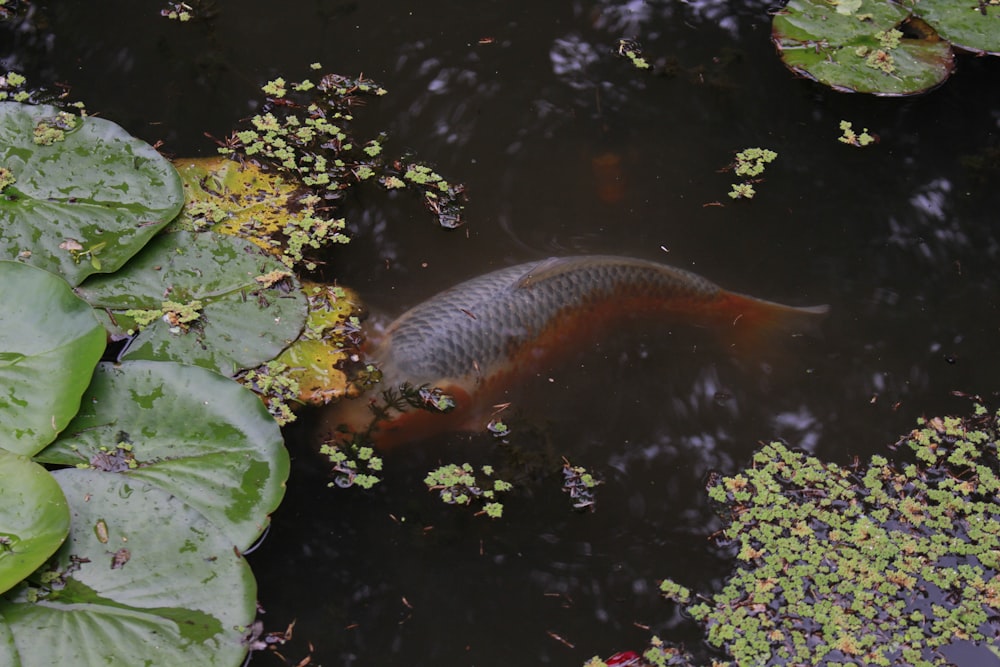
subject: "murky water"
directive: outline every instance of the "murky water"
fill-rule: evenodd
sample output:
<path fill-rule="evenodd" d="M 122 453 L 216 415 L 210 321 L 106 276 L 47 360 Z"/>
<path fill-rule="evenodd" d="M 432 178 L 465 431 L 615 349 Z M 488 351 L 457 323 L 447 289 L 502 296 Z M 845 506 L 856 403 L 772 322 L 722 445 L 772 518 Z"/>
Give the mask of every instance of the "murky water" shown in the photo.
<path fill-rule="evenodd" d="M 1000 385 L 1000 193 L 997 173 L 969 169 L 966 159 L 1000 146 L 1000 62 L 963 57 L 951 82 L 922 99 L 896 100 L 837 94 L 791 76 L 768 43 L 770 5 L 757 2 L 317 2 L 218 2 L 219 16 L 209 25 L 183 25 L 159 18 L 157 2 L 51 3 L 44 8 L 50 31 L 20 34 L 2 53 L 4 67 L 22 67 L 37 80 L 66 82 L 88 107 L 178 155 L 211 154 L 215 147 L 202 133 L 222 136 L 255 108 L 258 86 L 278 74 L 300 79 L 317 60 L 329 70 L 372 76 L 391 91 L 359 113 L 358 134 L 390 131 L 389 152 L 411 151 L 469 189 L 468 226 L 452 234 L 436 228 L 414 199 L 363 191 L 346 210 L 356 241 L 334 259 L 341 282 L 356 287 L 374 309 L 390 317 L 455 282 L 495 268 L 552 255 L 597 251 L 653 258 L 696 271 L 736 291 L 798 305 L 831 304 L 822 338 L 797 340 L 765 358 L 735 358 L 706 331 L 684 328 L 620 336 L 548 371 L 532 389 L 506 449 L 486 435 L 450 435 L 388 455 L 385 481 L 372 492 L 329 490 L 327 472 L 301 427 L 288 433 L 295 464 L 288 494 L 265 544 L 252 557 L 269 630 L 298 619 L 288 658 L 301 659 L 312 644 L 314 665 L 580 665 L 588 656 L 643 646 L 651 631 L 708 657 L 696 628 L 656 596 L 656 580 L 667 575 L 704 591 L 718 585 L 731 563 L 705 539 L 718 525 L 702 490 L 709 470 L 737 471 L 760 440 L 779 438 L 840 463 L 884 448 L 923 414 L 966 410 L 952 390 L 995 396 Z M 439 503 L 420 481 L 429 469 L 454 460 L 521 471 L 502 520 L 490 521 Z M 752 203 L 729 201 L 730 174 L 719 173 L 737 150 L 762 145 L 779 153 Z M 574 514 L 557 473 L 562 455 L 602 476 L 595 514 Z M 662 72 L 646 76 L 612 54 L 620 37 L 637 39 Z M 859 151 L 837 142 L 841 119 L 880 135 L 880 144 Z"/>

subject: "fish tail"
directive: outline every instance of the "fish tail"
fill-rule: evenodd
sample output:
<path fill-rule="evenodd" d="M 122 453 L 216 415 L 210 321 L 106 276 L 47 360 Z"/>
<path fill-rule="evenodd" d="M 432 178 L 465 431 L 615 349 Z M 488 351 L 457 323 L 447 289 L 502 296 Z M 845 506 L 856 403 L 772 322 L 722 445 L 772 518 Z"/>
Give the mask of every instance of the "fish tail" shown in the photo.
<path fill-rule="evenodd" d="M 791 337 L 806 336 L 817 337 L 820 333 L 820 325 L 829 311 L 829 306 L 795 307 L 730 292 L 723 291 L 719 296 L 717 303 L 723 338 L 739 351 L 756 354 L 779 346 Z"/>

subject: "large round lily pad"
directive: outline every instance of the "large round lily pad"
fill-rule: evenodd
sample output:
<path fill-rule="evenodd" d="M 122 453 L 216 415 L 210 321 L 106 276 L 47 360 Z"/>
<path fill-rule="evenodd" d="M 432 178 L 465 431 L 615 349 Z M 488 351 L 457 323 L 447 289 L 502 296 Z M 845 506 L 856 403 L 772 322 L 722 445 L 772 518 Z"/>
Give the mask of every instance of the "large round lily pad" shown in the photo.
<path fill-rule="evenodd" d="M 52 273 L 16 262 L 0 261 L 0 291 L 3 306 L 0 310 L 0 448 L 30 456 L 52 441 L 67 424 L 79 408 L 80 398 L 89 383 L 92 370 L 105 349 L 105 334 L 89 306 L 75 295 L 65 281 Z"/>
<path fill-rule="evenodd" d="M 231 540 L 194 509 L 175 496 L 144 481 L 101 471 L 68 469 L 54 473 L 72 507 L 72 527 L 69 538 L 44 571 L 0 597 L 0 628 L 6 626 L 14 643 L 14 660 L 6 663 L 25 667 L 74 666 L 198 665 L 204 667 L 236 667 L 248 652 L 242 635 L 255 616 L 256 585 L 247 562 L 233 551 Z M 0 629 L 0 657 L 4 656 L 4 630 Z"/>
<path fill-rule="evenodd" d="M 238 370 L 255 367 L 275 357 L 300 334 L 306 317 L 306 300 L 292 271 L 248 241 L 210 232 L 199 233 L 177 232 L 157 237 L 121 271 L 109 276 L 94 276 L 78 289 L 78 293 L 95 307 L 109 311 L 111 333 L 124 334 L 131 330 L 138 332 L 122 359 L 171 360 L 202 366 L 232 377 Z"/>
<path fill-rule="evenodd" d="M 59 485 L 45 469 L 23 456 L 0 450 L 0 592 L 6 591 L 36 569 L 59 548 L 68 534 L 70 518 L 67 504 Z M 4 641 L 0 634 L 0 645 Z M 4 653 L 0 647 L 0 657 Z"/>
<path fill-rule="evenodd" d="M 256 395 L 238 383 L 202 368 L 166 362 L 135 362 L 100 364 L 85 398 L 82 410 L 59 439 L 36 457 L 41 462 L 70 465 L 83 464 L 131 479 L 140 479 L 177 497 L 212 521 L 216 532 L 225 536 L 241 550 L 251 545 L 266 527 L 269 515 L 282 500 L 290 463 L 279 428 Z"/>
<path fill-rule="evenodd" d="M 786 7 L 775 15 L 772 26 L 772 38 L 785 64 L 797 73 L 842 91 L 871 93 L 886 96 L 910 95 L 924 92 L 944 82 L 954 68 L 954 54 L 950 44 L 941 38 L 926 24 L 907 25 L 910 15 L 909 9 L 890 0 L 790 0 Z"/>
<path fill-rule="evenodd" d="M 91 273 L 116 271 L 180 210 L 184 198 L 179 176 L 169 162 L 147 144 L 127 134 L 120 126 L 101 118 L 79 118 L 51 106 L 0 102 L 0 165 L 5 171 L 0 173 L 0 258 L 21 260 L 63 275 L 75 286 Z"/>

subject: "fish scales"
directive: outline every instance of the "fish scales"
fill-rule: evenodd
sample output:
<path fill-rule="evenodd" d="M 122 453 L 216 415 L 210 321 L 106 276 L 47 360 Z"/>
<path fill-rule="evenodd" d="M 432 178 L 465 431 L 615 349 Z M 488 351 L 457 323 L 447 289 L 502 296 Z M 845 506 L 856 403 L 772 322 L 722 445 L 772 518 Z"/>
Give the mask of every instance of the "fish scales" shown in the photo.
<path fill-rule="evenodd" d="M 612 334 L 622 317 L 658 319 L 713 326 L 742 353 L 762 351 L 786 335 L 812 331 L 828 307 L 793 307 L 724 290 L 710 281 L 687 271 L 645 260 L 611 256 L 581 256 L 543 260 L 503 269 L 458 284 L 407 311 L 390 325 L 371 355 L 383 373 L 382 383 L 357 400 L 340 401 L 325 417 L 320 427 L 336 439 L 351 438 L 354 433 L 366 433 L 379 448 L 417 441 L 448 431 L 481 429 L 493 415 L 498 402 L 511 400 L 510 391 L 567 355 Z M 393 407 L 374 424 L 372 407 L 384 387 L 396 387 L 405 382 L 438 386 L 455 399 L 456 407 L 446 414 L 419 410 L 399 411 Z"/>
<path fill-rule="evenodd" d="M 710 302 L 722 292 L 717 285 L 696 274 L 650 261 L 615 256 L 583 256 L 551 259 L 509 267 L 467 281 L 442 292 L 405 313 L 391 325 L 376 354 L 381 363 L 412 382 L 421 383 L 480 374 L 488 375 L 520 349 L 533 341 L 563 313 L 572 311 L 585 314 L 588 307 L 614 300 L 647 299 L 652 303 L 662 302 L 667 310 L 667 302 Z"/>

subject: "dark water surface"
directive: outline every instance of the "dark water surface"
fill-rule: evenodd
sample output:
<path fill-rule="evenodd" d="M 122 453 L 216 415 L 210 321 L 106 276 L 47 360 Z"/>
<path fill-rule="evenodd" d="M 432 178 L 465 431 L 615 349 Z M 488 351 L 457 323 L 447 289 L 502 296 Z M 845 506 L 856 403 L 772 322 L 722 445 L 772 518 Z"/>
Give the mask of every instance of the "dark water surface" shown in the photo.
<path fill-rule="evenodd" d="M 415 199 L 364 189 L 345 210 L 356 241 L 334 258 L 341 283 L 357 288 L 373 310 L 392 316 L 454 282 L 497 268 L 552 255 L 594 252 L 642 256 L 693 270 L 733 290 L 796 305 L 831 304 L 822 338 L 795 340 L 762 358 L 735 358 L 706 331 L 683 328 L 617 337 L 581 354 L 567 367 L 549 370 L 532 389 L 506 449 L 484 434 L 447 436 L 388 455 L 385 481 L 371 492 L 333 490 L 305 426 L 288 431 L 294 467 L 288 493 L 265 544 L 251 558 L 269 631 L 297 620 L 294 643 L 285 649 L 293 665 L 313 645 L 313 665 L 578 665 L 591 656 L 644 647 L 651 631 L 708 658 L 697 628 L 656 596 L 657 580 L 668 576 L 706 592 L 719 586 L 732 563 L 705 538 L 719 526 L 702 489 L 709 471 L 738 471 L 761 440 L 780 438 L 834 462 L 882 451 L 922 415 L 966 411 L 953 389 L 994 397 L 1000 385 L 1000 172 L 969 169 L 966 159 L 1000 147 L 1000 62 L 964 56 L 953 79 L 926 97 L 904 100 L 838 94 L 790 75 L 769 45 L 769 4 L 754 2 L 440 2 L 218 2 L 219 15 L 210 24 L 184 25 L 158 17 L 159 2 L 113 2 L 56 2 L 41 6 L 47 31 L 4 32 L 3 67 L 23 68 L 36 82 L 65 81 L 88 107 L 176 155 L 212 154 L 215 147 L 202 133 L 222 136 L 256 109 L 259 86 L 277 75 L 299 80 L 317 60 L 329 71 L 371 76 L 391 91 L 359 112 L 358 136 L 389 130 L 388 153 L 413 152 L 468 188 L 467 227 L 452 233 L 437 229 Z M 440 463 L 467 461 L 523 472 L 498 522 L 444 505 L 425 490 L 421 478 Z M 738 149 L 761 145 L 779 153 L 752 203 L 728 200 L 732 175 L 718 172 Z M 557 473 L 562 455 L 604 477 L 595 514 L 574 514 Z M 647 76 L 612 55 L 620 37 L 636 38 L 664 72 Z M 880 144 L 860 151 L 837 142 L 841 119 L 880 135 Z M 955 657 L 966 665 L 988 664 L 983 659 Z M 278 664 L 266 654 L 252 664 Z"/>

